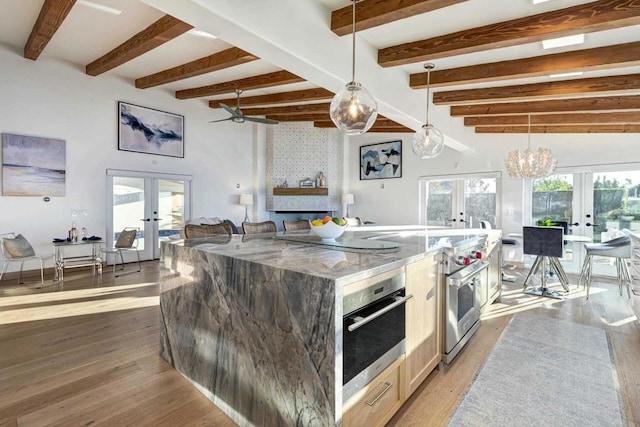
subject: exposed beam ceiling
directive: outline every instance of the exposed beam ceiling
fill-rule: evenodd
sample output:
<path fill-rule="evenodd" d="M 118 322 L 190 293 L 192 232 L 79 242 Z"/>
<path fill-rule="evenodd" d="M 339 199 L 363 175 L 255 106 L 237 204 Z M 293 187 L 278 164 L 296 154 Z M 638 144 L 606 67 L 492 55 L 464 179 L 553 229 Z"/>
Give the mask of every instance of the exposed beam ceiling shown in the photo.
<path fill-rule="evenodd" d="M 495 115 L 560 112 L 591 111 L 624 110 L 635 110 L 640 109 L 640 95 L 632 96 L 619 96 L 565 99 L 511 103 L 479 104 L 473 105 L 451 106 L 451 115 L 455 117 L 468 116 Z"/>
<path fill-rule="evenodd" d="M 449 69 L 432 71 L 430 77 L 430 87 L 434 88 L 454 85 L 485 82 L 491 82 L 509 79 L 546 76 L 553 73 L 564 72 L 601 70 L 623 67 L 640 65 L 640 41 L 622 44 L 560 53 L 520 59 L 489 63 Z M 427 72 L 410 74 L 410 87 L 414 89 L 426 89 Z"/>
<path fill-rule="evenodd" d="M 599 124 L 640 124 L 640 111 L 634 111 L 632 112 L 621 112 L 607 113 L 603 112 L 595 113 L 543 114 L 535 114 L 530 116 L 531 125 L 554 125 Z M 509 116 L 494 116 L 464 117 L 464 126 L 495 126 L 528 125 L 529 115 L 511 115 Z"/>
<path fill-rule="evenodd" d="M 285 70 L 224 82 L 201 87 L 176 91 L 175 96 L 179 99 L 187 99 L 199 97 L 212 96 L 228 93 L 232 93 L 235 89 L 250 90 L 302 82 L 305 80 Z"/>
<path fill-rule="evenodd" d="M 376 122 L 369 131 L 374 132 L 387 132 L 391 133 L 400 132 L 415 132 L 411 129 L 397 124 L 393 125 L 385 122 L 379 124 Z M 335 128 L 335 124 L 331 120 L 327 121 L 314 121 L 314 127 L 321 128 Z"/>
<path fill-rule="evenodd" d="M 531 126 L 530 133 L 640 133 L 640 125 L 601 125 L 597 126 L 585 125 L 569 125 L 565 126 Z M 528 126 L 512 126 L 510 127 L 475 127 L 475 133 L 529 133 Z"/>
<path fill-rule="evenodd" d="M 266 105 L 281 104 L 291 102 L 305 102 L 330 99 L 335 95 L 326 89 L 316 88 L 312 89 L 294 91 L 278 93 L 274 94 L 262 95 L 240 98 L 240 106 L 251 105 Z M 236 99 L 213 100 L 208 103 L 211 108 L 220 108 L 218 104 L 223 103 L 229 105 L 236 105 Z"/>
<path fill-rule="evenodd" d="M 74 5 L 76 0 L 45 0 L 38 17 L 33 27 L 27 42 L 24 48 L 24 57 L 35 61 L 43 51 L 55 33 L 61 25 Z"/>
<path fill-rule="evenodd" d="M 162 71 L 157 73 L 136 79 L 135 84 L 137 88 L 144 89 L 188 78 L 216 71 L 250 62 L 260 58 L 236 47 L 232 47 L 223 51 Z"/>
<path fill-rule="evenodd" d="M 636 0 L 601 0 L 581 5 L 497 23 L 423 40 L 406 43 L 378 50 L 378 64 L 384 67 L 398 66 L 412 63 L 512 46 L 581 33 L 599 31 L 640 24 L 640 3 Z"/>
<path fill-rule="evenodd" d="M 468 0 L 363 0 L 356 4 L 356 31 L 360 31 L 389 23 L 401 19 L 435 10 L 455 4 L 464 2 Z M 331 12 L 331 30 L 338 35 L 341 36 L 352 33 L 352 5 L 350 5 Z"/>
<path fill-rule="evenodd" d="M 155 48 L 192 29 L 193 27 L 169 15 L 166 15 L 109 52 L 86 66 L 86 73 L 93 76 L 96 76 L 110 70 L 131 60 Z"/>
<path fill-rule="evenodd" d="M 505 100 L 521 100 L 559 97 L 571 95 L 594 94 L 613 94 L 640 89 L 640 74 L 625 75 L 556 81 L 523 85 L 494 87 L 453 91 L 445 91 L 434 93 L 433 100 L 434 104 L 441 105 L 463 104 L 481 102 L 489 102 Z"/>
<path fill-rule="evenodd" d="M 258 116 L 267 115 L 300 115 L 318 113 L 328 113 L 330 108 L 330 103 L 315 103 L 313 104 L 295 105 L 289 106 L 271 107 L 249 108 L 242 108 L 243 113 L 246 115 Z"/>
<path fill-rule="evenodd" d="M 283 122 L 288 122 L 311 121 L 327 121 L 331 120 L 330 118 L 328 109 L 324 113 L 306 114 L 288 114 L 284 115 L 280 114 L 267 114 L 266 117 L 267 119 L 271 119 Z"/>

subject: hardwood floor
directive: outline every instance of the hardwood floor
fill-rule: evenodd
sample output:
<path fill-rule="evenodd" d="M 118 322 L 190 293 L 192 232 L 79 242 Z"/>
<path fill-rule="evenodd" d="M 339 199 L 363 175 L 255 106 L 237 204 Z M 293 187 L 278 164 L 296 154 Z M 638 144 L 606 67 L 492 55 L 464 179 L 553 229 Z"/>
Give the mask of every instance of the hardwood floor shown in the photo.
<path fill-rule="evenodd" d="M 100 282 L 88 272 L 75 270 L 66 275 L 63 287 L 50 281 L 41 290 L 38 283 L 18 285 L 10 281 L 0 286 L 0 426 L 232 426 L 233 422 L 158 356 L 158 282 L 160 275 L 157 262 L 146 262 L 142 272 L 114 278 L 106 271 Z M 599 282 L 593 285 L 590 300 L 585 299 L 584 291 L 574 292 L 562 302 L 521 294 L 519 284 L 505 284 L 502 302 L 493 305 L 484 317 L 482 327 L 452 364 L 434 371 L 390 422 L 390 426 L 440 426 L 445 424 L 513 314 L 525 310 L 547 316 L 601 327 L 608 332 L 629 426 L 640 427 L 640 363 L 640 327 L 625 296 L 620 298 L 616 284 Z"/>

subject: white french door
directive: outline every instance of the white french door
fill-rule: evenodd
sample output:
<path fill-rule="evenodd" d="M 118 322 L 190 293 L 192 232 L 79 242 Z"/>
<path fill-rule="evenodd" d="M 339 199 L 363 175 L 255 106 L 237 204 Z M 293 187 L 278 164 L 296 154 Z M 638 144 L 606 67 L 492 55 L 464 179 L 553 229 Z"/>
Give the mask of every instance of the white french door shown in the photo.
<path fill-rule="evenodd" d="M 481 174 L 470 174 L 420 178 L 420 223 L 432 226 L 442 226 L 456 228 L 480 228 L 480 221 L 487 221 L 495 228 L 499 227 L 499 220 L 498 216 L 500 201 L 500 172 Z"/>
<path fill-rule="evenodd" d="M 138 236 L 138 246 L 141 260 L 160 259 L 160 241 L 170 239 L 172 235 L 179 235 L 180 227 L 190 216 L 191 186 L 192 177 L 185 175 L 163 174 L 118 170 L 107 170 L 107 204 L 108 208 L 107 223 L 107 245 L 112 246 L 121 231 L 126 227 L 136 227 L 140 229 Z"/>
<path fill-rule="evenodd" d="M 640 231 L 640 164 L 589 166 L 587 171 L 576 168 L 559 168 L 556 174 L 547 178 L 529 182 L 529 187 L 526 193 L 530 198 L 524 201 L 531 206 L 531 217 L 525 220 L 525 224 L 537 224 L 537 221 L 548 218 L 554 221 L 567 222 L 569 233 L 575 236 L 582 236 L 596 243 L 608 240 L 622 230 L 627 229 L 636 232 Z M 561 260 L 566 272 L 579 273 L 585 255 L 584 242 L 567 242 L 565 246 L 565 257 Z M 607 275 L 615 275 L 615 265 L 610 258 L 597 258 L 594 262 L 594 274 Z"/>

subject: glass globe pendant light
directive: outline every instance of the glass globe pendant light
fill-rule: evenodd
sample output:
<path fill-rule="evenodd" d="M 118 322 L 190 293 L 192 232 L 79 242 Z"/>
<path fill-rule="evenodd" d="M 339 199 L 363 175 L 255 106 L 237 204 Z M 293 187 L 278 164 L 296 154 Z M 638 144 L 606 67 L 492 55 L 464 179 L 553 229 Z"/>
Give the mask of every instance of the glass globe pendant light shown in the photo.
<path fill-rule="evenodd" d="M 370 129 L 376 120 L 378 108 L 377 103 L 369 91 L 358 82 L 355 81 L 355 36 L 356 32 L 355 23 L 355 5 L 358 0 L 352 0 L 353 4 L 352 17 L 352 76 L 351 81 L 346 84 L 345 88 L 333 97 L 330 107 L 330 116 L 337 128 L 347 135 L 356 135 L 364 133 Z"/>
<path fill-rule="evenodd" d="M 430 71 L 436 66 L 431 63 L 427 63 L 423 65 L 427 72 L 427 93 L 426 116 L 426 121 L 424 126 L 413 135 L 412 142 L 412 147 L 414 154 L 422 159 L 434 158 L 440 154 L 444 147 L 444 136 L 441 131 L 428 122 L 429 113 L 430 93 L 429 89 L 430 81 Z"/>

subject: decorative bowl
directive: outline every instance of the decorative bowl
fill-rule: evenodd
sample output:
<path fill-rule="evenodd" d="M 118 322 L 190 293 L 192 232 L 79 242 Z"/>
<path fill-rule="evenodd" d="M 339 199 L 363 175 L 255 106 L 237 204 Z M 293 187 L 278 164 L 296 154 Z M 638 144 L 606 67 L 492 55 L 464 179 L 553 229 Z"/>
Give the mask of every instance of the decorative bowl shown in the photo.
<path fill-rule="evenodd" d="M 331 241 L 342 235 L 346 229 L 347 225 L 342 226 L 338 225 L 332 221 L 331 221 L 319 226 L 315 226 L 310 223 L 310 227 L 313 233 L 315 234 L 323 240 L 327 241 Z"/>

